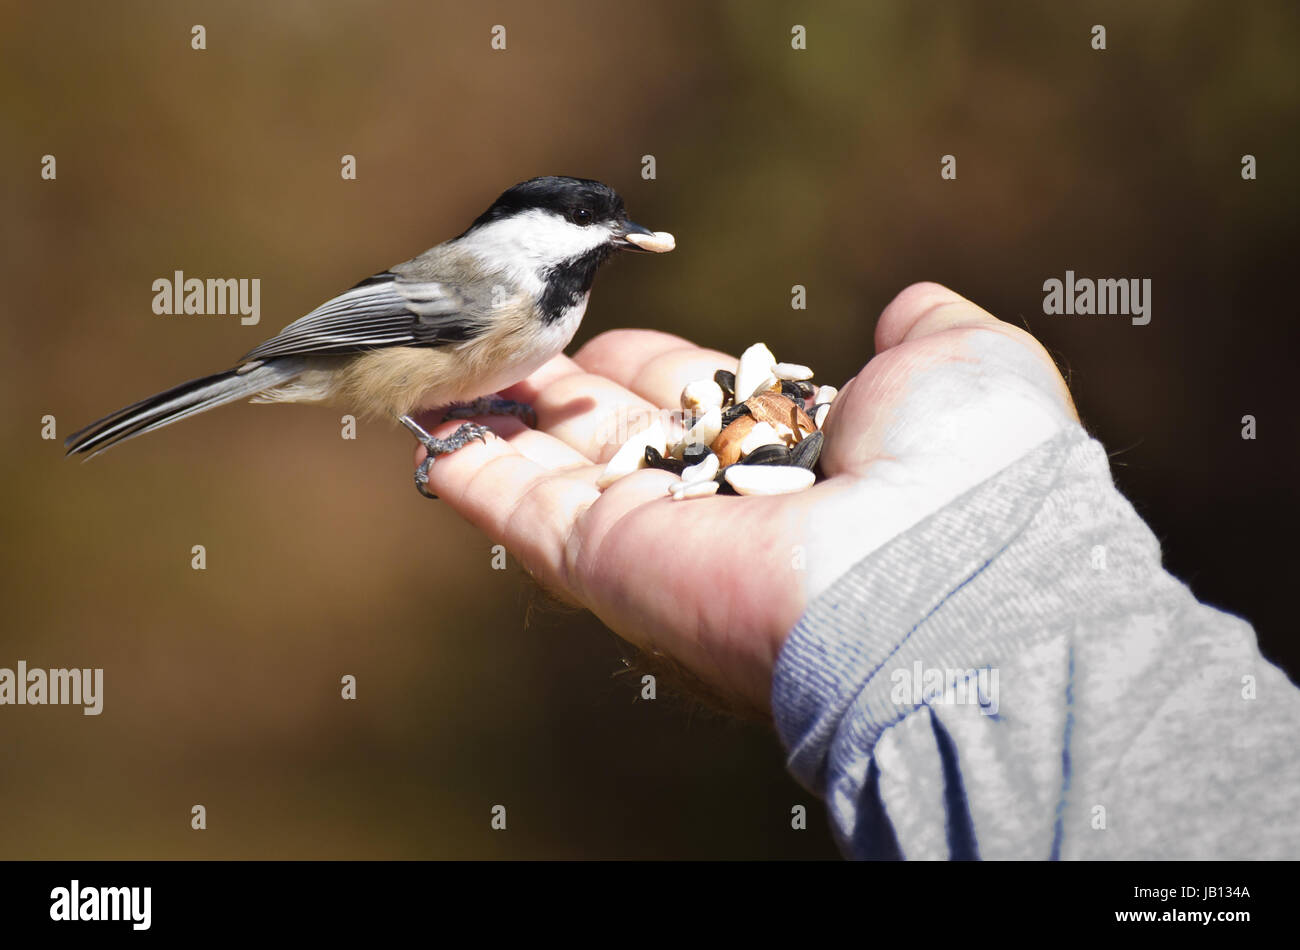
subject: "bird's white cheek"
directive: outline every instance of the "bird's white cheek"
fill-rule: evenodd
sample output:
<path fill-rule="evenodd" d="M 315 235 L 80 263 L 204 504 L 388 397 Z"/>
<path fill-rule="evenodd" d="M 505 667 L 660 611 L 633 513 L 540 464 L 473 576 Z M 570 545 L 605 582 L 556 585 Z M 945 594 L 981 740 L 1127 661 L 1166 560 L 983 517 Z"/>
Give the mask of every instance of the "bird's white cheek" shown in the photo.
<path fill-rule="evenodd" d="M 530 268 L 542 268 L 579 256 L 608 242 L 611 236 L 610 228 L 602 225 L 580 227 L 555 214 L 539 211 L 529 211 L 482 227 L 464 239 L 472 251 L 489 262 L 502 266 L 523 265 Z"/>

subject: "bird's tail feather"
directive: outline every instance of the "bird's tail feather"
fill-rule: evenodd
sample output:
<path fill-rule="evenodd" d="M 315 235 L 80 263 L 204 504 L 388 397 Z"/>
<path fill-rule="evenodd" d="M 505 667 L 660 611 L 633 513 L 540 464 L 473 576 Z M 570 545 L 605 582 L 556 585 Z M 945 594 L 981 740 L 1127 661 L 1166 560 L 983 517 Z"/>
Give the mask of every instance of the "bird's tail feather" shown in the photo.
<path fill-rule="evenodd" d="M 65 440 L 68 455 L 86 453 L 92 457 L 119 443 L 199 413 L 282 385 L 300 374 L 304 367 L 300 360 L 279 359 L 251 369 L 236 369 L 186 382 L 119 410 L 74 433 Z"/>

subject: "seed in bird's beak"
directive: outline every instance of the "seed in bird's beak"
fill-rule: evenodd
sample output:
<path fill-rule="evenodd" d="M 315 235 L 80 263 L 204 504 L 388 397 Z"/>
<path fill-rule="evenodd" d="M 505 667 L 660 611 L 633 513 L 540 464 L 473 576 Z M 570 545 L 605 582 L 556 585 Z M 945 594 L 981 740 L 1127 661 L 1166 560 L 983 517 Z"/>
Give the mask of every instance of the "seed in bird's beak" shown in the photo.
<path fill-rule="evenodd" d="M 649 235 L 632 232 L 624 235 L 624 240 L 646 251 L 661 253 L 672 251 L 675 247 L 675 237 L 669 232 L 655 232 Z"/>

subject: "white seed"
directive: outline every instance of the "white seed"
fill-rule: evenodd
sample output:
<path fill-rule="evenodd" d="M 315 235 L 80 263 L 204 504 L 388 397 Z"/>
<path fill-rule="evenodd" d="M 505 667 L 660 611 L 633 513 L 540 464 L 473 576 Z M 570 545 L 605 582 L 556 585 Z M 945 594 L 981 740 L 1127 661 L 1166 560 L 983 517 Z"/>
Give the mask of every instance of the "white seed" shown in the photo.
<path fill-rule="evenodd" d="M 757 422 L 740 443 L 740 452 L 742 457 L 747 456 L 761 446 L 771 444 L 785 444 L 784 441 L 774 428 L 768 422 Z"/>
<path fill-rule="evenodd" d="M 829 404 L 822 404 L 816 408 L 814 419 L 815 426 L 820 430 L 823 426 L 831 407 Z"/>
<path fill-rule="evenodd" d="M 713 407 L 708 410 L 696 421 L 683 440 L 683 445 L 698 443 L 705 445 L 711 444 L 723 430 L 722 415 L 720 407 Z"/>
<path fill-rule="evenodd" d="M 735 394 L 735 402 L 740 403 L 756 393 L 770 389 L 777 381 L 773 370 L 776 365 L 776 360 L 768 347 L 762 343 L 756 343 L 744 351 L 739 360 L 736 373 Z"/>
<path fill-rule="evenodd" d="M 655 419 L 648 427 L 635 434 L 625 442 L 610 460 L 597 482 L 597 487 L 604 489 L 620 478 L 645 466 L 645 451 L 648 446 L 652 446 L 663 455 L 666 448 L 666 436 L 659 420 Z"/>
<path fill-rule="evenodd" d="M 829 404 L 834 401 L 838 394 L 838 390 L 835 386 L 823 385 L 817 389 L 814 399 L 814 405 Z"/>
<path fill-rule="evenodd" d="M 625 240 L 645 250 L 660 253 L 671 251 L 675 248 L 675 238 L 670 232 L 654 232 L 653 236 L 633 233 L 625 235 Z"/>
<path fill-rule="evenodd" d="M 811 487 L 816 480 L 813 471 L 797 466 L 738 465 L 732 465 L 725 470 L 724 476 L 729 484 L 741 495 L 772 495 L 798 492 Z"/>
<path fill-rule="evenodd" d="M 699 497 L 704 497 L 716 494 L 720 487 L 716 481 L 710 480 L 691 483 L 675 491 L 671 494 L 674 500 L 680 500 Z"/>
<path fill-rule="evenodd" d="M 691 411 L 703 412 L 713 408 L 722 406 L 724 397 L 722 389 L 713 379 L 692 381 L 685 386 L 680 397 L 681 405 L 684 410 Z"/>
<path fill-rule="evenodd" d="M 773 370 L 776 377 L 781 380 L 801 381 L 811 379 L 815 373 L 808 367 L 800 364 L 784 363 L 777 363 Z"/>
<path fill-rule="evenodd" d="M 699 462 L 694 465 L 684 468 L 681 474 L 682 482 L 689 483 L 712 480 L 716 477 L 719 467 L 719 460 L 717 455 L 710 452 Z"/>

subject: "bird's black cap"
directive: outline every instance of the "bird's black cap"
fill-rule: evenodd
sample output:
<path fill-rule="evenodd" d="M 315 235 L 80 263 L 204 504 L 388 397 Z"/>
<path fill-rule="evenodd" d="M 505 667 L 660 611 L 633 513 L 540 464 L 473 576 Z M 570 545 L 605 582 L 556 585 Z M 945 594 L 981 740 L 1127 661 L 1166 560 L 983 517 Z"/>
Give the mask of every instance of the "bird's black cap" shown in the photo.
<path fill-rule="evenodd" d="M 613 189 L 599 181 L 561 176 L 545 176 L 532 179 L 515 185 L 503 192 L 489 208 L 475 220 L 466 233 L 480 226 L 533 209 L 549 210 L 571 219 L 576 215 L 587 214 L 591 222 L 625 221 L 624 201 Z"/>

